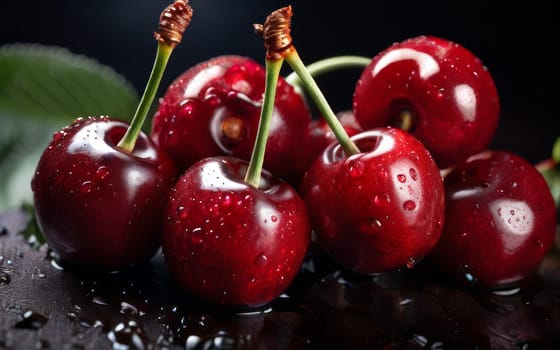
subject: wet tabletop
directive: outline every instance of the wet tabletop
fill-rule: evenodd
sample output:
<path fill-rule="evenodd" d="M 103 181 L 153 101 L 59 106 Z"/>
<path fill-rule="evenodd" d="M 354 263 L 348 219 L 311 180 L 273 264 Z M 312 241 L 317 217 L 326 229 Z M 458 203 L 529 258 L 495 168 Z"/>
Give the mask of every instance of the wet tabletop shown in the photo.
<path fill-rule="evenodd" d="M 0 349 L 324 349 L 328 348 L 363 349 L 560 349 L 560 259 L 554 249 L 543 263 L 539 274 L 519 288 L 497 293 L 458 286 L 438 277 L 427 265 L 421 263 L 411 269 L 373 276 L 356 276 L 342 270 L 313 247 L 296 280 L 286 293 L 269 305 L 257 310 L 219 310 L 200 303 L 177 290 L 167 272 L 161 254 L 157 254 L 148 264 L 120 273 L 99 274 L 82 272 L 61 266 L 45 244 L 39 245 L 21 234 L 30 217 L 19 208 L 0 214 Z"/>

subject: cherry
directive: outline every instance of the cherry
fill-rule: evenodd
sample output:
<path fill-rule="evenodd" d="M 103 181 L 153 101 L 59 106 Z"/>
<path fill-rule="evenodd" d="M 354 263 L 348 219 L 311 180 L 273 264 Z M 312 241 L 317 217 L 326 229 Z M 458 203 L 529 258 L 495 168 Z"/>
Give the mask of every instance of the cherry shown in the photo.
<path fill-rule="evenodd" d="M 184 173 L 172 191 L 163 232 L 162 248 L 168 269 L 181 289 L 207 302 L 228 307 L 258 307 L 267 304 L 283 292 L 295 277 L 305 256 L 310 238 L 309 221 L 305 204 L 293 187 L 267 172 L 262 172 L 258 188 L 247 183 L 244 178 L 248 168 L 247 161 L 229 156 L 215 156 L 197 162 Z"/>
<path fill-rule="evenodd" d="M 464 284 L 492 288 L 508 288 L 535 274 L 554 241 L 556 226 L 556 209 L 551 193 L 543 177 L 533 165 L 516 154 L 506 151 L 489 150 L 471 157 L 446 171 L 444 182 L 446 197 L 445 225 L 440 240 L 430 255 L 430 260 L 448 276 Z"/>
<path fill-rule="evenodd" d="M 431 36 L 418 36 L 392 45 L 375 56 L 371 62 L 364 70 L 355 87 L 353 101 L 353 110 L 359 123 L 365 129 L 389 125 L 395 126 L 413 133 L 430 151 L 440 168 L 445 168 L 485 149 L 489 144 L 497 128 L 500 110 L 499 97 L 493 79 L 481 60 L 463 46 L 445 39 Z"/>
<path fill-rule="evenodd" d="M 256 136 L 265 85 L 265 69 L 257 62 L 247 57 L 232 55 L 223 55 L 200 63 L 192 67 L 179 76 L 168 88 L 153 119 L 151 136 L 155 142 L 170 154 L 182 172 L 195 162 L 205 157 L 217 155 L 230 155 L 249 160 Z M 301 154 L 306 148 L 305 135 L 311 116 L 304 99 L 281 77 L 278 84 L 273 118 L 274 122 L 270 131 L 265 168 L 293 184 L 299 184 L 306 166 L 305 159 Z"/>
<path fill-rule="evenodd" d="M 279 28 L 262 33 L 270 46 L 279 41 L 285 44 L 279 53 L 290 65 L 298 75 L 339 142 L 331 144 L 313 163 L 304 176 L 301 191 L 309 211 L 313 228 L 319 244 L 334 258 L 348 269 L 364 274 L 376 273 L 407 266 L 411 267 L 434 247 L 441 233 L 444 216 L 444 196 L 442 179 L 437 166 L 428 150 L 412 135 L 396 128 L 380 128 L 358 133 L 350 138 L 299 57 L 289 35 L 290 20 L 293 12 L 290 6 L 275 11 L 266 19 L 272 23 L 279 23 Z M 275 36 L 278 32 L 286 40 L 279 40 Z"/>
<path fill-rule="evenodd" d="M 127 123 L 105 117 L 79 119 L 55 134 L 50 144 L 41 156 L 32 184 L 37 219 L 48 244 L 60 257 L 62 261 L 83 266 L 110 270 L 119 269 L 149 259 L 157 250 L 160 243 L 159 228 L 162 209 L 176 173 L 174 165 L 169 157 L 154 145 L 150 139 L 142 133 L 136 142 L 134 151 L 129 153 L 116 146 L 128 128 Z"/>
<path fill-rule="evenodd" d="M 249 162 L 241 158 L 230 156 L 211 156 L 198 161 L 188 168 L 173 188 L 166 208 L 167 218 L 164 225 L 162 247 L 166 263 L 173 278 L 182 290 L 208 303 L 228 308 L 253 308 L 266 305 L 286 290 L 297 274 L 307 252 L 311 234 L 309 219 L 305 203 L 293 186 L 262 168 L 269 134 L 273 122 L 275 107 L 278 83 L 282 60 L 270 58 L 267 54 L 264 93 L 255 141 Z"/>
<path fill-rule="evenodd" d="M 155 94 L 168 59 L 175 46 L 181 41 L 183 32 L 191 21 L 192 9 L 186 1 L 177 0 L 161 13 L 159 28 L 155 35 L 159 45 L 153 70 L 137 110 L 130 124 L 106 116 L 98 117 L 79 118 L 55 134 L 40 158 L 31 184 L 34 196 L 34 204 L 38 224 L 50 248 L 60 257 L 61 261 L 89 269 L 118 270 L 148 260 L 159 248 L 162 210 L 176 175 L 176 169 L 171 159 L 140 130 Z"/>
<path fill-rule="evenodd" d="M 437 166 L 424 146 L 413 136 L 397 128 L 377 128 L 356 134 L 351 138 L 361 150 L 358 154 L 346 155 L 339 144 L 331 144 L 314 162 L 304 177 L 301 193 L 306 202 L 318 240 L 330 255 L 347 268 L 362 274 L 378 273 L 407 266 L 412 267 L 434 247 L 440 236 L 444 218 L 444 195 L 442 181 Z"/>

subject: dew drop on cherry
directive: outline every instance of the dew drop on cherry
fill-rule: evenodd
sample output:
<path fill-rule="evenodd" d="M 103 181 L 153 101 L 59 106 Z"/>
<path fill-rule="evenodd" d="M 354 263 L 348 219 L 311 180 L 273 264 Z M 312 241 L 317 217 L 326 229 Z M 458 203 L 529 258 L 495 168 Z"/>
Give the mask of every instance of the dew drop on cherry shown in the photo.
<path fill-rule="evenodd" d="M 348 170 L 348 175 L 353 178 L 357 178 L 363 176 L 365 169 L 364 163 L 360 160 L 354 160 L 350 162 Z"/>
<path fill-rule="evenodd" d="M 88 180 L 89 181 L 84 181 L 80 186 L 80 192 L 84 194 L 92 193 L 91 192 L 92 190 L 94 185 L 93 182 Z"/>
<path fill-rule="evenodd" d="M 382 232 L 382 224 L 378 219 L 374 218 L 368 218 L 367 220 L 363 222 L 360 226 L 360 232 L 367 235 L 373 235 L 378 234 Z"/>
<path fill-rule="evenodd" d="M 191 233 L 191 241 L 196 244 L 198 244 L 202 243 L 203 239 L 203 231 L 201 227 L 196 227 L 198 228 L 193 229 Z"/>
<path fill-rule="evenodd" d="M 374 197 L 374 201 L 375 205 L 380 206 L 386 206 L 389 202 L 390 201 L 389 197 L 385 194 L 376 194 Z"/>
<path fill-rule="evenodd" d="M 417 171 L 413 168 L 410 168 L 409 173 L 410 176 L 413 181 L 416 181 L 418 177 Z"/>
<path fill-rule="evenodd" d="M 416 259 L 415 259 L 411 257 L 412 258 L 409 258 L 406 264 L 406 267 L 409 269 L 413 269 L 416 264 Z"/>
<path fill-rule="evenodd" d="M 403 203 L 403 208 L 406 210 L 411 211 L 415 209 L 416 208 L 416 204 L 415 202 L 411 200 L 408 200 Z"/>
<path fill-rule="evenodd" d="M 102 180 L 107 177 L 107 176 L 109 173 L 109 171 L 106 166 L 101 166 L 96 170 L 95 175 L 95 179 L 98 180 Z"/>
<path fill-rule="evenodd" d="M 255 265 L 262 267 L 266 265 L 268 261 L 268 260 L 267 256 L 263 253 L 261 254 L 260 254 L 256 257 L 255 257 L 254 261 Z"/>

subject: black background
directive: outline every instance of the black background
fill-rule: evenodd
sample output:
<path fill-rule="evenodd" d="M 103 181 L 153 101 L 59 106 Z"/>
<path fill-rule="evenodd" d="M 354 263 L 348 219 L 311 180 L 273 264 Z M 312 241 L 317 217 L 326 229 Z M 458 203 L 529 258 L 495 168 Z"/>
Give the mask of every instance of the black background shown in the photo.
<path fill-rule="evenodd" d="M 306 1 L 218 0 L 191 0 L 195 15 L 183 41 L 173 53 L 163 80 L 160 93 L 171 80 L 193 64 L 217 55 L 232 53 L 246 55 L 264 62 L 263 41 L 253 32 L 252 23 L 261 23 L 272 10 L 291 4 L 293 8 L 292 33 L 297 50 L 305 63 L 335 55 L 361 55 L 371 57 L 394 42 L 422 34 L 436 35 L 458 42 L 476 54 L 486 65 L 494 78 L 501 98 L 502 114 L 499 128 L 491 147 L 511 150 L 534 162 L 548 157 L 554 140 L 560 133 L 555 101 L 557 93 L 556 80 L 558 65 L 554 52 L 558 50 L 554 30 L 552 4 L 497 2 L 493 1 L 475 2 L 392 1 L 388 2 L 348 0 L 337 2 Z M 153 35 L 160 13 L 171 1 L 157 0 L 5 1 L 0 2 L 0 44 L 15 42 L 31 42 L 68 47 L 73 52 L 91 57 L 111 67 L 124 76 L 141 92 L 151 69 L 156 47 Z M 354 84 L 359 74 L 357 70 L 337 71 L 317 79 L 335 110 L 350 108 Z"/>

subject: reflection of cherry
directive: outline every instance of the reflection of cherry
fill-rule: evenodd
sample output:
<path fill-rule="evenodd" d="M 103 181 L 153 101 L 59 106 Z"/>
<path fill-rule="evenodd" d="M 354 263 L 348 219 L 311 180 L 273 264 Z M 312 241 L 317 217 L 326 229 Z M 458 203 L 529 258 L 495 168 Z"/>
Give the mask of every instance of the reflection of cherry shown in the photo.
<path fill-rule="evenodd" d="M 214 58 L 196 65 L 179 76 L 168 88 L 153 119 L 151 136 L 155 142 L 170 154 L 182 172 L 195 162 L 205 157 L 217 155 L 230 155 L 249 160 L 256 136 L 265 85 L 265 71 L 259 63 L 246 57 L 228 55 Z M 311 116 L 305 101 L 284 79 L 279 78 L 273 120 L 268 141 L 264 168 L 294 184 L 298 184 L 305 170 L 305 158 L 301 151 L 305 149 L 305 135 Z"/>
<path fill-rule="evenodd" d="M 178 0 L 161 14 L 159 31 L 155 33 L 158 41 L 158 51 L 153 71 L 131 124 L 105 117 L 79 119 L 55 134 L 39 160 L 32 183 L 37 221 L 50 247 L 66 262 L 94 269 L 121 269 L 147 260 L 157 251 L 160 241 L 159 234 L 163 207 L 176 174 L 176 169 L 170 158 L 158 148 L 141 130 L 142 125 L 155 94 L 168 59 L 175 46 L 180 42 L 183 32 L 191 21 L 192 10 L 185 1 Z"/>
<path fill-rule="evenodd" d="M 498 124 L 500 108 L 498 94 L 493 80 L 487 69 L 477 57 L 460 45 L 437 37 L 419 36 L 393 45 L 374 57 L 369 66 L 365 68 L 354 90 L 353 110 L 359 123 L 365 129 L 382 126 L 391 125 L 410 131 L 425 145 L 441 168 L 447 167 L 454 163 L 483 150 L 490 143 Z"/>
<path fill-rule="evenodd" d="M 446 194 L 446 212 L 444 229 L 440 241 L 430 256 L 436 265 L 450 276 L 464 283 L 481 285 L 487 287 L 501 287 L 510 285 L 530 276 L 536 272 L 553 242 L 556 228 L 555 205 L 546 182 L 533 165 L 516 155 L 505 151 L 487 151 L 451 168 L 444 178 Z"/>
<path fill-rule="evenodd" d="M 162 248 L 170 272 L 181 289 L 209 303 L 230 307 L 257 307 L 267 304 L 284 292 L 295 277 L 305 257 L 310 239 L 310 225 L 306 205 L 296 190 L 281 179 L 262 169 L 269 132 L 273 121 L 274 103 L 282 61 L 267 58 L 264 93 L 257 134 L 250 162 L 229 156 L 208 157 L 189 167 L 172 190 L 166 213 L 167 219 L 164 224 Z"/>

